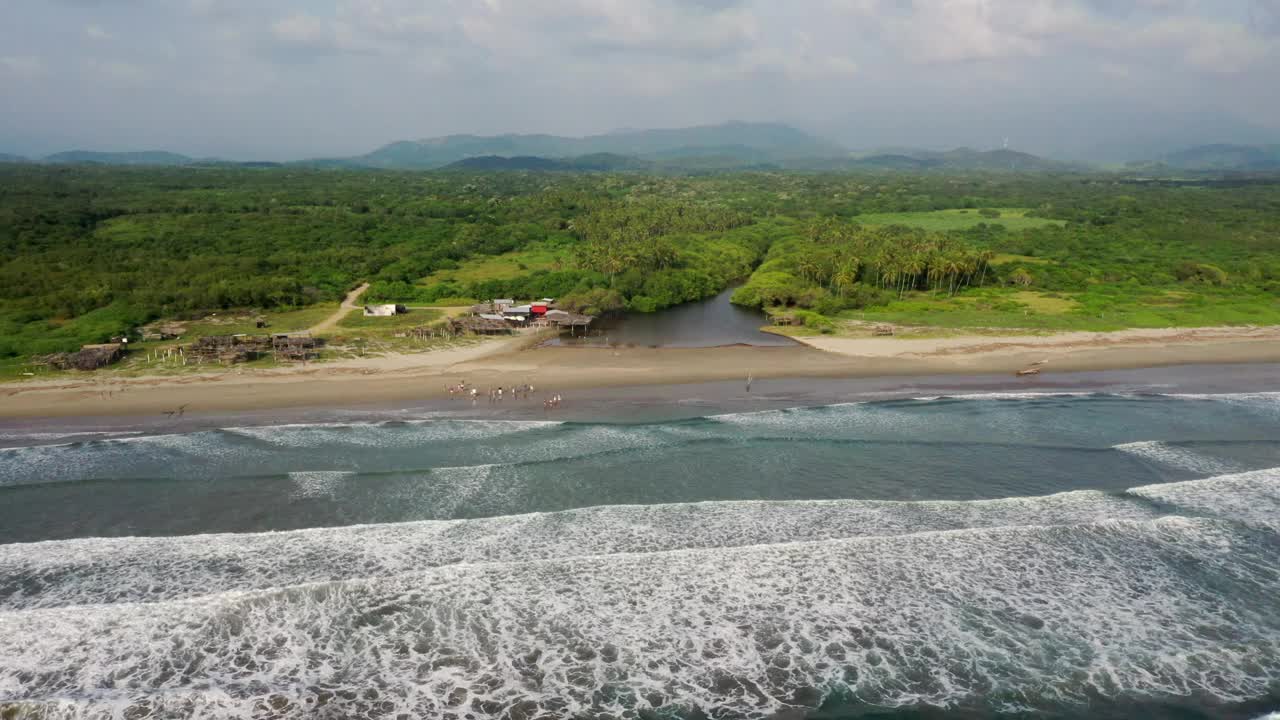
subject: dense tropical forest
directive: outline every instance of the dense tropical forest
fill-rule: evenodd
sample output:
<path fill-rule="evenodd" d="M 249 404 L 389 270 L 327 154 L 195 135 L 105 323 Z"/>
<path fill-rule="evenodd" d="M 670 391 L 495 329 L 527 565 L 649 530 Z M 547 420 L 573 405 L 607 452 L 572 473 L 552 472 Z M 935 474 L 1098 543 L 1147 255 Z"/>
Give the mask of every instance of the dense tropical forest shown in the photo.
<path fill-rule="evenodd" d="M 352 286 L 369 281 L 368 299 L 441 307 L 499 296 L 554 296 L 585 312 L 652 311 L 708 296 L 740 282 L 734 302 L 793 313 L 805 324 L 831 333 L 849 318 L 947 326 L 1086 328 L 1234 323 L 1280 323 L 1280 178 L 1255 177 L 1232 181 L 1150 182 L 1120 175 L 866 172 L 749 172 L 681 176 L 616 173 L 325 170 L 298 168 L 53 166 L 0 164 L 0 358 L 75 349 L 161 318 L 196 318 L 234 308 L 293 309 L 337 302 Z"/>

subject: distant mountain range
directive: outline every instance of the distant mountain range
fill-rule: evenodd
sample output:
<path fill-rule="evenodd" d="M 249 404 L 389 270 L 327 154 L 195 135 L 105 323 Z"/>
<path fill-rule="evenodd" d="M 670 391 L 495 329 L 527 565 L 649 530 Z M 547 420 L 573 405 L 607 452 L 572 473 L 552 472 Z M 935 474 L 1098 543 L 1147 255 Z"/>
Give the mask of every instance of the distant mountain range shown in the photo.
<path fill-rule="evenodd" d="M 653 164 L 634 157 L 609 153 L 598 153 L 568 158 L 558 159 L 535 156 L 524 156 L 506 157 L 495 155 L 489 155 L 465 158 L 444 166 L 446 170 L 488 171 L 495 170 L 556 171 L 638 171 L 652 169 Z"/>
<path fill-rule="evenodd" d="M 756 169 L 826 170 L 1071 172 L 1090 169 L 1086 165 L 1067 163 L 1009 149 L 983 151 L 966 148 L 942 151 L 897 147 L 858 153 L 785 124 L 732 122 L 724 124 L 661 130 L 625 130 L 579 138 L 540 134 L 487 136 L 459 135 L 391 143 L 364 155 L 299 161 L 288 165 L 324 168 L 556 172 L 563 171 L 693 172 Z M 1280 145 L 1240 145 L 1220 144 L 1192 147 L 1128 166 L 1132 170 L 1167 169 L 1216 172 L 1280 170 Z M 0 162 L 27 162 L 126 165 L 275 167 L 280 163 L 199 159 L 167 151 L 103 152 L 76 150 L 30 160 L 17 155 L 0 154 Z"/>
<path fill-rule="evenodd" d="M 506 135 L 490 137 L 458 135 L 418 141 L 393 143 L 359 157 L 311 161 L 322 166 L 416 169 L 553 171 L 558 170 L 640 171 L 698 171 L 743 169 L 809 169 L 813 170 L 874 169 L 924 170 L 930 169 L 1044 171 L 1072 169 L 1078 167 L 1011 150 L 978 151 L 965 148 L 944 152 L 910 149 L 859 156 L 836 144 L 785 125 L 766 123 L 731 123 L 719 125 L 667 130 L 628 130 L 581 138 L 540 135 Z"/>
<path fill-rule="evenodd" d="M 511 157 L 571 158 L 603 154 L 626 156 L 649 161 L 715 156 L 730 156 L 745 164 L 756 164 L 802 158 L 819 158 L 845 155 L 847 151 L 842 147 L 786 125 L 767 123 L 729 123 L 720 125 L 654 130 L 631 130 L 578 138 L 549 135 L 509 135 L 491 136 L 455 135 L 416 141 L 395 142 L 362 156 L 319 161 L 325 164 L 341 164 L 368 167 L 404 169 L 427 169 L 441 167 L 469 158 L 488 156 Z"/>
<path fill-rule="evenodd" d="M 1083 170 L 1086 166 L 1048 159 L 1023 152 L 1006 149 L 983 151 L 966 148 L 959 148 L 944 152 L 906 148 L 893 148 L 855 155 L 839 164 L 852 168 L 870 168 L 904 170 L 973 170 L 1033 172 Z"/>
<path fill-rule="evenodd" d="M 101 152 L 77 150 L 52 154 L 43 158 L 43 162 L 55 164 L 97 164 L 120 165 L 184 165 L 193 163 L 194 159 L 183 155 L 162 151 L 116 152 Z"/>
<path fill-rule="evenodd" d="M 1280 170 L 1280 145 L 1255 145 L 1209 144 L 1189 148 L 1163 156 L 1154 163 L 1144 163 L 1140 165 L 1154 165 L 1183 170 L 1232 171 L 1261 171 Z"/>
<path fill-rule="evenodd" d="M 0 163 L 88 164 L 119 166 L 179 166 L 196 165 L 207 166 L 214 165 L 244 167 L 281 167 L 283 163 L 264 161 L 230 161 L 213 158 L 194 158 L 181 154 L 163 151 L 106 152 L 75 150 L 56 153 L 36 159 L 14 154 L 0 153 Z"/>

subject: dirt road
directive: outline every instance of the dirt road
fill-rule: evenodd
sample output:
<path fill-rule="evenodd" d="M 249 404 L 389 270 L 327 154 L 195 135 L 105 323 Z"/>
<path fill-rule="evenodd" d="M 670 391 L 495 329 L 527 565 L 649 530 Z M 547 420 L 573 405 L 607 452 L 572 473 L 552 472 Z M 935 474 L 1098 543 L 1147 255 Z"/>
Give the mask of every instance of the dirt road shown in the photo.
<path fill-rule="evenodd" d="M 344 299 L 336 312 L 307 330 L 313 335 L 318 335 L 333 330 L 341 320 L 352 310 L 357 308 L 357 300 L 369 287 L 369 283 L 364 283 L 349 293 Z"/>

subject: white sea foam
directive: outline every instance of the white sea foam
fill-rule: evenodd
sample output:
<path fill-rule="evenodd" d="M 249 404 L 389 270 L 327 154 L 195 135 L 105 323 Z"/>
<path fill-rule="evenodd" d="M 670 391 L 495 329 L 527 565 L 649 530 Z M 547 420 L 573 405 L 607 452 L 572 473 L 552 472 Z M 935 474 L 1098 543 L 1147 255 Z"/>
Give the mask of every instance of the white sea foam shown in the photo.
<path fill-rule="evenodd" d="M 711 416 L 706 419 L 722 424 L 731 425 L 756 437 L 771 437 L 803 439 L 851 437 L 862 437 L 872 433 L 882 434 L 889 433 L 903 437 L 918 436 L 929 427 L 936 427 L 936 420 L 923 414 L 902 411 L 891 406 L 859 402 L 810 407 L 726 414 Z"/>
<path fill-rule="evenodd" d="M 251 438 L 278 446 L 301 447 L 328 447 L 338 444 L 372 447 L 412 446 L 425 442 L 441 440 L 453 441 L 486 439 L 508 434 L 556 427 L 562 423 L 551 421 L 534 421 L 433 419 L 429 420 L 397 421 L 400 432 L 387 432 L 387 422 L 290 424 L 269 426 L 232 427 L 223 429 L 227 433 Z"/>
<path fill-rule="evenodd" d="M 126 716 L 149 708 L 154 716 L 244 717 L 269 707 L 280 717 L 339 716 L 413 717 L 600 716 L 634 717 L 641 710 L 699 709 L 716 717 L 765 718 L 793 706 L 814 707 L 828 691 L 844 691 L 856 702 L 885 706 L 924 703 L 941 705 L 1013 698 L 1032 709 L 1087 702 L 1090 696 L 1208 696 L 1228 703 L 1256 698 L 1280 681 L 1280 579 L 1268 568 L 1270 548 L 1257 546 L 1239 525 L 1208 519 L 1163 518 L 1049 527 L 994 528 L 785 544 L 443 567 L 385 577 L 212 595 L 192 600 L 0 613 L 0 687 L 9 701 L 80 698 L 67 714 L 85 718 L 108 706 Z"/>
<path fill-rule="evenodd" d="M 1077 491 L 1047 496 L 973 501 L 906 502 L 843 500 L 762 502 L 748 501 L 597 507 L 557 512 L 457 520 L 383 524 L 254 534 L 223 534 L 150 538 L 93 538 L 0 546 L 0 609 L 23 609 L 88 604 L 169 600 L 231 590 L 248 590 L 359 577 L 389 576 L 431 566 L 536 560 L 700 548 L 722 548 L 858 537 L 903 535 L 948 530 L 1021 526 L 1085 525 L 1110 520 L 1143 520 L 1174 513 L 1202 514 L 1246 521 L 1277 511 L 1275 497 L 1280 495 L 1280 468 L 1256 473 L 1138 488 L 1131 494 L 1166 505 L 1162 508 L 1097 491 Z M 431 493 L 434 500 L 454 503 L 449 512 L 459 513 L 504 487 L 493 481 L 501 466 L 434 469 L 419 485 L 418 493 Z M 328 493 L 347 480 L 341 473 L 298 473 L 301 493 Z"/>
<path fill-rule="evenodd" d="M 1168 397 L 1187 399 L 1232 402 L 1280 403 L 1280 391 L 1265 392 L 1225 393 L 1168 393 Z"/>
<path fill-rule="evenodd" d="M 177 462 L 198 455 L 229 458 L 237 452 L 217 441 L 215 433 L 197 432 L 186 434 L 139 435 L 64 443 L 15 447 L 0 449 L 0 485 L 55 482 L 109 474 L 121 467 L 136 469 L 140 453 L 145 453 L 150 460 L 167 460 Z"/>
<path fill-rule="evenodd" d="M 355 475 L 353 471 L 296 471 L 287 473 L 296 488 L 294 495 L 301 498 L 325 498 L 333 496 L 342 484 Z"/>
<path fill-rule="evenodd" d="M 55 432 L 29 432 L 25 431 L 11 432 L 0 432 L 0 440 L 6 441 L 19 440 L 50 440 L 68 438 L 84 437 L 89 438 L 107 436 L 127 436 L 142 435 L 143 431 L 107 430 L 103 431 L 77 431 Z"/>
<path fill-rule="evenodd" d="M 1189 511 L 1230 518 L 1256 524 L 1280 527 L 1280 467 L 1219 476 L 1202 480 L 1152 485 L 1131 489 L 1130 493 Z"/>
<path fill-rule="evenodd" d="M 1101 394 L 1095 391 L 1031 391 L 1029 392 L 998 392 L 949 394 L 911 398 L 909 399 L 925 402 L 932 402 L 942 400 L 967 400 L 971 401 L 1002 400 L 1035 400 L 1049 398 L 1072 398 L 1097 396 L 1101 397 L 1113 395 Z"/>
<path fill-rule="evenodd" d="M 31 484 L 87 479 L 126 477 L 171 477 L 176 467 L 189 474 L 194 467 L 211 476 L 233 476 L 244 473 L 283 473 L 292 463 L 285 451 L 325 451 L 337 461 L 348 451 L 366 454 L 382 450 L 443 450 L 470 442 L 464 453 L 473 456 L 492 451 L 498 461 L 529 456 L 531 451 L 513 451 L 497 445 L 477 449 L 475 443 L 510 435 L 555 428 L 563 424 L 557 421 L 426 420 L 394 423 L 320 423 L 231 428 L 185 433 L 142 435 L 70 443 L 0 448 L 0 485 Z M 381 470 L 392 468 L 374 455 L 366 465 Z M 594 451 L 586 446 L 577 449 L 578 453 Z M 559 442 L 568 452 L 572 443 Z"/>
<path fill-rule="evenodd" d="M 1178 445 L 1160 441 L 1140 441 L 1112 446 L 1115 450 L 1133 455 L 1148 461 L 1169 467 L 1207 475 L 1237 472 L 1244 469 L 1239 464 L 1226 460 L 1212 457 Z"/>

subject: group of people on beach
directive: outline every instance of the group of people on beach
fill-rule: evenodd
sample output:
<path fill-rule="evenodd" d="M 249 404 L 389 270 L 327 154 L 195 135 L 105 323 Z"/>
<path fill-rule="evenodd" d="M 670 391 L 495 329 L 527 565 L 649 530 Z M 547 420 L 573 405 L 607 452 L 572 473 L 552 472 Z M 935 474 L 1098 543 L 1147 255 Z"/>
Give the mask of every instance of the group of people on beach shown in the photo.
<path fill-rule="evenodd" d="M 531 398 L 535 392 L 534 386 L 530 384 L 523 384 L 506 387 L 501 386 L 487 389 L 487 395 L 489 404 L 503 403 L 504 399 L 519 400 L 526 400 Z M 463 380 L 456 385 L 449 385 L 445 388 L 452 400 L 460 396 L 465 399 L 469 397 L 474 405 L 479 402 L 480 388 L 468 385 L 467 381 Z M 544 400 L 544 409 L 559 408 L 562 398 L 558 393 Z"/>

